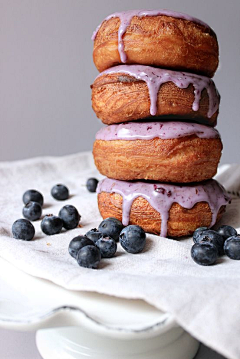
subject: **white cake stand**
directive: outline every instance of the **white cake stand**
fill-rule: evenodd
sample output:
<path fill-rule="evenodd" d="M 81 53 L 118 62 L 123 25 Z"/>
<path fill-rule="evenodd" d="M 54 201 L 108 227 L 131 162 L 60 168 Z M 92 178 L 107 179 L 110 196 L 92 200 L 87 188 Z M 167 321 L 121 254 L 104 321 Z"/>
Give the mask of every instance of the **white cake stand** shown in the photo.
<path fill-rule="evenodd" d="M 36 340 L 38 349 L 44 359 L 170 359 L 193 359 L 198 349 L 199 343 L 178 325 L 170 314 L 162 312 L 140 300 L 129 300 L 92 293 L 86 293 L 66 290 L 50 282 L 27 275 L 0 258 L 0 327 L 16 330 L 37 330 Z"/>

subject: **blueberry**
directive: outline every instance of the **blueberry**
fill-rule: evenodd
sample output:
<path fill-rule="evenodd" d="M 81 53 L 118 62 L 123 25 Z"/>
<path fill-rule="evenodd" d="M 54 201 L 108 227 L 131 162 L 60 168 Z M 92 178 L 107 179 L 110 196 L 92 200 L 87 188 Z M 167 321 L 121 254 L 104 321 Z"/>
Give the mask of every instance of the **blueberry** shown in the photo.
<path fill-rule="evenodd" d="M 227 256 L 232 259 L 236 260 L 240 260 L 240 237 L 238 236 L 233 236 L 231 237 L 227 238 L 224 244 L 224 251 Z"/>
<path fill-rule="evenodd" d="M 100 239 L 99 238 L 95 244 L 96 246 L 100 251 L 102 259 L 103 258 L 110 258 L 114 256 L 116 252 L 117 248 L 117 245 L 115 240 L 110 237 L 106 236 L 102 236 Z"/>
<path fill-rule="evenodd" d="M 124 226 L 123 225 L 118 219 L 111 217 L 104 219 L 100 224 L 98 228 L 98 232 L 99 231 L 104 235 L 108 236 L 112 238 L 116 241 L 117 241 L 119 240 L 119 236 Z"/>
<path fill-rule="evenodd" d="M 141 252 L 144 248 L 146 243 L 146 236 L 145 232 L 140 226 L 136 225 L 129 225 L 122 230 L 119 237 L 120 243 L 121 245 L 127 252 L 136 254 L 137 253 Z"/>
<path fill-rule="evenodd" d="M 208 230 L 208 227 L 200 227 L 196 229 L 193 234 L 193 239 L 194 243 L 197 243 L 197 239 L 196 241 L 198 235 L 207 230 Z"/>
<path fill-rule="evenodd" d="M 99 181 L 95 178 L 89 178 L 86 183 L 86 186 L 89 192 L 96 192 L 96 189 Z"/>
<path fill-rule="evenodd" d="M 197 264 L 205 266 L 211 265 L 215 263 L 218 257 L 218 250 L 216 246 L 212 243 L 208 242 L 203 242 L 205 243 L 196 243 L 192 246 L 191 253 L 192 258 Z"/>
<path fill-rule="evenodd" d="M 95 228 L 94 228 L 90 230 L 84 235 L 93 241 L 95 244 L 97 240 L 102 237 L 102 233 L 100 232 Z"/>
<path fill-rule="evenodd" d="M 40 204 L 36 202 L 31 201 L 27 203 L 23 209 L 23 211 L 22 212 L 24 217 L 29 220 L 32 221 L 38 220 L 41 216 L 42 212 L 42 208 Z"/>
<path fill-rule="evenodd" d="M 65 205 L 59 212 L 59 217 L 62 219 L 63 223 L 63 227 L 66 229 L 73 229 L 77 227 L 79 223 L 81 217 L 77 210 L 74 206 L 70 205 Z"/>
<path fill-rule="evenodd" d="M 32 189 L 31 190 L 27 190 L 23 195 L 23 203 L 26 204 L 31 201 L 39 203 L 42 207 L 44 200 L 44 199 L 41 193 L 36 190 Z"/>
<path fill-rule="evenodd" d="M 69 244 L 68 250 L 70 255 L 74 258 L 76 259 L 77 258 L 77 254 L 79 250 L 85 246 L 90 245 L 94 245 L 94 244 L 90 239 L 85 236 L 80 235 L 78 236 L 73 238 Z"/>
<path fill-rule="evenodd" d="M 57 200 L 65 200 L 69 198 L 69 191 L 67 187 L 65 185 L 61 184 L 58 184 L 54 186 L 51 191 L 51 195 Z"/>
<path fill-rule="evenodd" d="M 88 246 L 85 246 L 78 251 L 77 257 L 77 261 L 79 265 L 79 266 L 87 268 L 92 268 L 96 269 L 101 259 L 101 254 L 98 248 L 94 246 L 90 245 L 86 245 Z"/>
<path fill-rule="evenodd" d="M 230 237 L 235 236 L 237 236 L 237 231 L 233 227 L 226 225 L 222 225 L 217 231 L 224 239 L 225 240 Z"/>
<path fill-rule="evenodd" d="M 213 230 L 203 230 L 205 231 L 201 232 L 200 233 L 196 238 L 196 243 L 200 243 L 207 242 L 212 243 L 217 247 L 219 255 L 220 255 L 224 254 L 223 249 L 224 240 L 223 238 L 220 234 Z"/>
<path fill-rule="evenodd" d="M 63 226 L 63 222 L 62 221 L 59 217 L 52 215 L 46 215 L 43 219 L 41 223 L 41 228 L 43 232 L 44 233 L 48 235 L 52 235 L 60 233 Z"/>
<path fill-rule="evenodd" d="M 31 222 L 29 220 L 25 219 L 19 219 L 15 221 L 12 226 L 12 233 L 14 238 L 28 241 L 32 239 L 34 239 L 33 238 L 35 234 L 35 229 Z"/>

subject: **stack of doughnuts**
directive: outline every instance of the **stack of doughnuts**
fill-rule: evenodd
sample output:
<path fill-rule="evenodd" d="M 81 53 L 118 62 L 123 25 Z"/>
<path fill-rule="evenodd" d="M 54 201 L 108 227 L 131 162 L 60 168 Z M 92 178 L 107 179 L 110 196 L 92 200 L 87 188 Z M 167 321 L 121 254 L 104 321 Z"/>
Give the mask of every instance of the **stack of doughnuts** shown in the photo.
<path fill-rule="evenodd" d="M 100 182 L 98 188 L 98 207 L 103 218 L 115 217 L 122 221 L 124 225 L 133 224 L 139 225 L 148 232 L 167 237 L 179 237 L 192 234 L 196 228 L 203 226 L 211 227 L 220 219 L 230 199 L 223 187 L 212 178 L 216 173 L 222 150 L 222 141 L 216 128 L 220 98 L 212 78 L 218 66 L 218 43 L 214 31 L 205 23 L 188 15 L 165 10 L 142 11 L 137 10 L 111 14 L 98 27 L 93 35 L 94 45 L 93 57 L 96 67 L 100 72 L 92 86 L 92 106 L 97 116 L 106 126 L 97 133 L 93 151 L 95 163 L 100 173 L 107 177 Z"/>

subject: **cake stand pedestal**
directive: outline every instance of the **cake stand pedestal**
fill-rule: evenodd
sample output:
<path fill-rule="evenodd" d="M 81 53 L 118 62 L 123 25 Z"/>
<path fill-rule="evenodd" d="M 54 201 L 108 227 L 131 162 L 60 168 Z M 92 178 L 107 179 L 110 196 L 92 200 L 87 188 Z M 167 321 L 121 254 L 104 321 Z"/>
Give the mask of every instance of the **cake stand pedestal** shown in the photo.
<path fill-rule="evenodd" d="M 84 359 L 88 358 L 95 359 L 181 359 L 192 359 L 196 354 L 199 346 L 198 342 L 187 333 L 180 328 L 176 328 L 167 333 L 152 338 L 142 339 L 123 339 L 111 338 L 97 334 L 79 327 L 71 327 L 69 328 L 50 329 L 38 330 L 36 337 L 36 341 L 39 352 L 44 359 Z"/>
<path fill-rule="evenodd" d="M 113 297 L 91 292 L 84 292 L 67 290 L 48 281 L 31 276 L 19 270 L 4 260 L 0 258 L 0 327 L 16 330 L 29 331 L 37 330 L 36 339 L 38 350 L 44 359 L 170 359 L 193 359 L 198 349 L 199 343 L 178 325 L 171 314 L 163 312 L 141 300 L 133 300 Z"/>

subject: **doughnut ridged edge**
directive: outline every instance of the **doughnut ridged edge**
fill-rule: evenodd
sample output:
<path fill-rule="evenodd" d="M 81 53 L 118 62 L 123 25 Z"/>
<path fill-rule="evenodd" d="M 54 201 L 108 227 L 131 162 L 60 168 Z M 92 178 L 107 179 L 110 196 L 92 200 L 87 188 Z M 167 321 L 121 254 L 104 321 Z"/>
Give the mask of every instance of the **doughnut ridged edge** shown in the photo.
<path fill-rule="evenodd" d="M 211 223 L 212 215 L 208 202 L 199 202 L 191 209 L 185 209 L 177 203 L 174 203 L 170 209 L 169 214 L 167 235 L 171 237 L 179 237 L 191 235 L 196 228 L 203 226 L 209 227 Z M 137 197 L 134 201 L 131 208 L 129 224 L 133 224 L 141 226 L 146 232 L 158 235 L 160 234 L 161 222 L 161 215 L 149 204 L 147 200 L 141 197 Z M 122 220 L 122 195 L 115 193 L 102 192 L 98 194 L 98 205 L 100 213 L 103 218 L 112 217 Z M 219 221 L 225 211 L 226 206 L 222 206 L 219 211 L 217 217 L 217 221 Z"/>
<path fill-rule="evenodd" d="M 164 140 L 157 138 L 150 140 L 114 140 L 110 141 L 96 140 L 93 147 L 93 153 L 95 164 L 100 173 L 110 178 L 121 180 L 152 180 L 164 182 L 186 183 L 203 181 L 212 178 L 216 173 L 218 164 L 221 156 L 222 144 L 220 138 L 202 139 L 194 135 L 174 139 Z"/>
<path fill-rule="evenodd" d="M 219 53 L 216 35 L 211 29 L 203 25 L 190 21 L 169 16 L 160 15 L 142 17 L 134 16 L 123 37 L 124 49 L 127 56 L 127 64 L 140 64 L 196 73 L 211 77 L 213 76 L 218 66 L 218 59 Z M 97 34 L 94 42 L 93 59 L 97 69 L 101 72 L 106 69 L 121 63 L 118 47 L 118 31 L 120 24 L 120 18 L 112 18 L 103 22 Z"/>
<path fill-rule="evenodd" d="M 104 124 L 111 124 L 137 120 L 147 118 L 155 119 L 150 114 L 150 99 L 147 84 L 143 81 L 136 80 L 135 78 L 126 74 L 115 74 L 105 74 L 96 78 L 92 86 L 92 106 L 97 117 L 101 119 Z M 191 85 L 184 89 L 178 88 L 173 82 L 168 82 L 160 86 L 157 98 L 157 110 L 156 117 L 161 116 L 168 116 L 174 118 L 191 119 L 209 125 L 214 126 L 216 123 L 218 112 L 217 110 L 210 119 L 207 115 L 209 107 L 209 97 L 205 88 L 202 92 L 198 111 L 193 111 L 192 106 L 194 99 L 194 87 Z"/>

